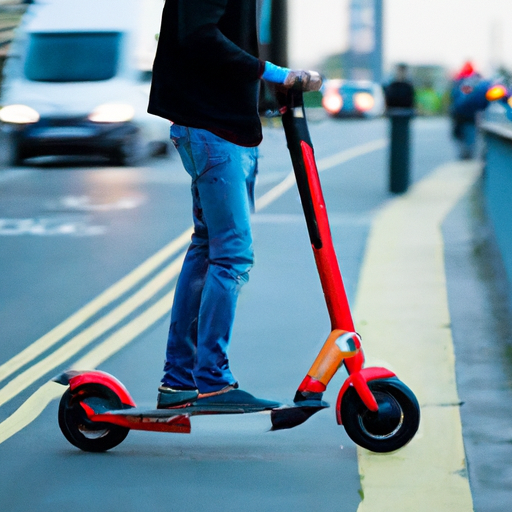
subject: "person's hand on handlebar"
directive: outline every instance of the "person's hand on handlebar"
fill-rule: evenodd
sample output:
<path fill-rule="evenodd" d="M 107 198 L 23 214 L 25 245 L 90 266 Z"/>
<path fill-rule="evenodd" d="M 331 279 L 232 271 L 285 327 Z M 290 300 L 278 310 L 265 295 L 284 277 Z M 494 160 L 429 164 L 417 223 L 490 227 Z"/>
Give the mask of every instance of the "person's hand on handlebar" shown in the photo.
<path fill-rule="evenodd" d="M 270 82 L 282 85 L 286 88 L 291 88 L 300 82 L 302 91 L 306 92 L 319 90 L 322 84 L 322 79 L 319 73 L 314 71 L 297 70 L 293 70 L 275 65 L 267 61 L 265 64 L 265 69 L 262 78 Z"/>

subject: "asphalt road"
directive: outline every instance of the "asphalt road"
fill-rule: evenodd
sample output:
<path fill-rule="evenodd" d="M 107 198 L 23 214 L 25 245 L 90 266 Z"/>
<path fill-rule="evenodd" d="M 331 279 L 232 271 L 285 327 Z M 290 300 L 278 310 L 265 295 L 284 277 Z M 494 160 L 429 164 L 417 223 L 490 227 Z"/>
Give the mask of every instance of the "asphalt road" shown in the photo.
<path fill-rule="evenodd" d="M 176 155 L 154 160 L 139 168 L 107 168 L 99 162 L 63 162 L 48 160 L 22 168 L 0 170 L 0 380 L 0 495 L 4 511 L 97 510 L 209 511 L 304 511 L 312 509 L 356 511 L 362 497 L 355 445 L 335 422 L 334 408 L 320 413 L 295 430 L 268 433 L 269 419 L 264 415 L 194 418 L 191 435 L 132 432 L 122 444 L 107 454 L 85 454 L 66 442 L 57 425 L 57 401 L 53 401 L 16 433 L 1 439 L 2 425 L 39 392 L 53 375 L 81 360 L 116 375 L 128 388 L 139 405 L 153 405 L 161 373 L 170 304 L 179 252 L 171 253 L 142 277 L 133 277 L 132 271 L 179 237 L 190 227 L 189 182 Z M 240 299 L 231 352 L 231 365 L 243 388 L 261 397 L 289 401 L 329 332 L 329 323 L 295 187 L 269 196 L 291 171 L 282 129 L 267 126 L 261 152 L 258 190 L 259 210 L 254 216 L 256 265 Z M 376 212 L 392 199 L 387 190 L 387 120 L 337 122 L 319 117 L 309 123 L 319 165 L 333 237 L 350 301 L 354 300 L 369 230 Z M 419 119 L 414 122 L 412 180 L 418 182 L 436 168 L 455 157 L 444 119 Z M 125 276 L 131 276 L 130 287 L 112 298 L 103 298 L 96 310 L 88 313 L 81 310 Z M 336 375 L 325 396 L 333 405 L 344 375 Z M 165 304 L 151 321 L 143 315 L 161 303 Z M 76 320 L 67 330 L 51 331 L 71 318 Z M 32 344 L 46 335 L 47 344 L 38 351 Z M 112 348 L 114 340 L 122 338 L 117 350 Z"/>

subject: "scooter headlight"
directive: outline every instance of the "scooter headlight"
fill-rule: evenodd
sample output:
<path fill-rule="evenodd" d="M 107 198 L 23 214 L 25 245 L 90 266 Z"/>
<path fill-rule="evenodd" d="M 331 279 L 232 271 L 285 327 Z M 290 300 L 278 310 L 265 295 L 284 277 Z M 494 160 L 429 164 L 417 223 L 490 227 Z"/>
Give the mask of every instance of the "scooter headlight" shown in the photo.
<path fill-rule="evenodd" d="M 39 112 L 28 106 L 20 104 L 12 104 L 4 107 L 0 109 L 0 121 L 5 123 L 18 124 L 30 124 L 38 122 L 40 118 Z"/>
<path fill-rule="evenodd" d="M 134 117 L 135 111 L 131 105 L 125 104 L 104 104 L 95 108 L 93 112 L 87 117 L 90 121 L 98 123 L 117 123 L 128 122 Z"/>

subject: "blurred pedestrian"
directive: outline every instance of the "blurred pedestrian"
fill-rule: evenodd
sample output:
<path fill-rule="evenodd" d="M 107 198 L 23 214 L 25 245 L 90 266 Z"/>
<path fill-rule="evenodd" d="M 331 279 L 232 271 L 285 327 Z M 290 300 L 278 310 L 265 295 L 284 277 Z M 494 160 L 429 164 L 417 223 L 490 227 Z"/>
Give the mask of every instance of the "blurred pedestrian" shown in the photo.
<path fill-rule="evenodd" d="M 500 102 L 511 120 L 512 110 L 510 102 L 510 87 L 507 87 L 505 76 L 497 76 L 492 79 L 485 79 L 479 74 L 475 72 L 465 75 L 464 71 L 471 69 L 466 65 L 455 81 L 452 89 L 451 100 L 451 112 L 453 123 L 453 134 L 459 145 L 459 155 L 461 159 L 474 158 L 477 135 L 477 125 L 480 114 L 493 102 Z"/>
<path fill-rule="evenodd" d="M 474 157 L 475 153 L 477 133 L 476 125 L 478 112 L 486 107 L 485 93 L 489 84 L 484 82 L 482 77 L 475 69 L 471 62 L 467 61 L 462 67 L 455 77 L 451 88 L 450 97 L 450 115 L 452 122 L 452 136 L 457 143 L 459 159 L 470 159 Z"/>
<path fill-rule="evenodd" d="M 263 138 L 258 111 L 258 97 L 261 78 L 288 88 L 301 81 L 303 90 L 318 90 L 322 82 L 316 72 L 294 71 L 258 59 L 256 8 L 257 0 L 167 0 L 164 5 L 161 29 L 154 66 L 148 112 L 172 121 L 171 138 L 191 179 L 194 230 L 177 285 L 171 317 L 163 379 L 159 390 L 157 407 L 162 408 L 186 405 L 202 400 L 213 403 L 262 401 L 238 389 L 238 384 L 229 367 L 228 353 L 239 290 L 248 280 L 248 273 L 253 264 L 253 249 L 250 220 L 250 213 L 254 203 L 254 187 L 257 168 L 257 147 Z M 276 402 L 268 402 L 269 407 L 275 406 Z"/>
<path fill-rule="evenodd" d="M 414 108 L 415 98 L 415 93 L 414 88 L 408 76 L 408 66 L 402 63 L 397 65 L 393 80 L 386 86 L 384 88 L 386 104 L 387 108 L 405 108 L 410 109 Z"/>

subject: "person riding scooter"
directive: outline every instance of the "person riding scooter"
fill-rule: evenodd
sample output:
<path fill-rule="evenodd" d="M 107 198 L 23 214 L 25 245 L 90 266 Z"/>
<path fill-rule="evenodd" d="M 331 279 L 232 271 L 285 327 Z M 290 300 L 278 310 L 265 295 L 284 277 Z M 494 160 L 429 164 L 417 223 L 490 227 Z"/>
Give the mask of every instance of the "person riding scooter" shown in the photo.
<path fill-rule="evenodd" d="M 255 178 L 257 171 L 257 147 L 263 138 L 258 111 L 258 99 L 260 78 L 291 88 L 300 77 L 303 90 L 318 90 L 321 85 L 320 75 L 314 72 L 294 71 L 258 59 L 256 0 L 167 0 L 164 6 L 161 29 L 154 66 L 148 112 L 172 121 L 171 138 L 192 181 L 194 232 L 176 288 L 168 338 L 164 374 L 158 395 L 158 408 L 165 408 L 194 403 L 198 399 L 213 402 L 257 399 L 238 389 L 238 383 L 229 366 L 228 351 L 239 291 L 248 280 L 254 257 L 249 213 L 253 207 Z"/>

